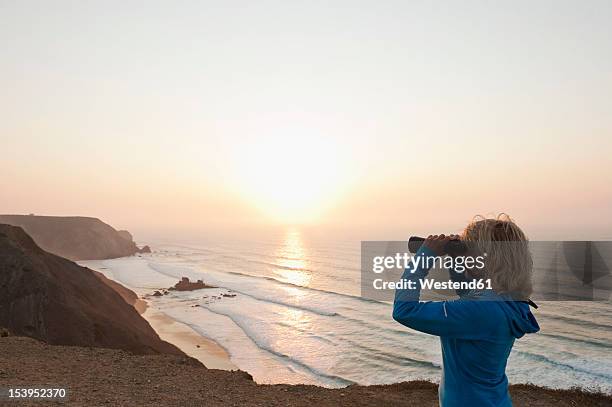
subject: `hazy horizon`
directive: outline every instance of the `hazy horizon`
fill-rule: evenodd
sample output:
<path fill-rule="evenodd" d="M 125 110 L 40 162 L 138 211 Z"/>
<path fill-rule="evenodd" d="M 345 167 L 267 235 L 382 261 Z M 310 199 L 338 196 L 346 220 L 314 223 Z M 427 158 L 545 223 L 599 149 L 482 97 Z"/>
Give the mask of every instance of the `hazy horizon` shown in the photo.
<path fill-rule="evenodd" d="M 202 233 L 237 234 L 294 227 L 318 233 L 352 235 L 360 239 L 391 239 L 416 232 L 457 232 L 476 214 L 508 213 L 534 238 L 612 239 L 612 113 L 609 100 L 612 90 L 612 3 L 604 1 L 580 2 L 555 1 L 498 3 L 358 2 L 221 2 L 59 2 L 0 1 L 0 88 L 2 159 L 0 163 L 0 213 L 92 216 L 133 233 L 137 240 L 195 236 Z"/>

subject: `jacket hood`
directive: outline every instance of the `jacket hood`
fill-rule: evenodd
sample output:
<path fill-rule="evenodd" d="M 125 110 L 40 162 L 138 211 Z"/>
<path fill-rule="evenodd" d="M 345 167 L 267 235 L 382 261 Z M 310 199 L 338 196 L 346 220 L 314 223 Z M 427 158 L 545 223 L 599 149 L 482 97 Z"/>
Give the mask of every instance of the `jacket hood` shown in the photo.
<path fill-rule="evenodd" d="M 540 328 L 535 318 L 530 309 L 530 307 L 526 302 L 518 301 L 503 301 L 499 303 L 508 318 L 511 334 L 516 338 L 521 338 L 525 334 L 538 332 Z"/>
<path fill-rule="evenodd" d="M 497 302 L 506 315 L 509 322 L 511 334 L 516 338 L 520 338 L 527 333 L 533 333 L 538 332 L 540 328 L 534 316 L 531 311 L 528 303 L 524 301 L 515 301 L 506 296 L 497 294 L 492 290 L 470 290 L 463 298 L 474 300 L 493 301 Z"/>

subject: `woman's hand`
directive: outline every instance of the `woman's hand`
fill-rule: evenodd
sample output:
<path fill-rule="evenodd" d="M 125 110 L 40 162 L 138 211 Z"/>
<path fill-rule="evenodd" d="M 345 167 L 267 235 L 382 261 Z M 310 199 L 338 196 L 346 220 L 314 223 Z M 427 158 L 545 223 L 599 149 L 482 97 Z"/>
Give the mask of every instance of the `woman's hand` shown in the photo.
<path fill-rule="evenodd" d="M 441 256 L 446 254 L 445 246 L 450 240 L 454 240 L 459 239 L 459 235 L 447 235 L 442 234 L 440 235 L 429 235 L 425 241 L 424 241 L 423 245 L 433 251 L 437 256 Z"/>

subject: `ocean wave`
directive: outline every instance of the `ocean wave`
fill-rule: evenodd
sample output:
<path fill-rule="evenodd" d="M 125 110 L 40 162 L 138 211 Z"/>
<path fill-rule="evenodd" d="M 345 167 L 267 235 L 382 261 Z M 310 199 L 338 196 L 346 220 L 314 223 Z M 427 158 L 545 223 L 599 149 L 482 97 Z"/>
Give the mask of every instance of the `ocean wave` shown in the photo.
<path fill-rule="evenodd" d="M 345 320 L 352 322 L 361 326 L 373 329 L 377 332 L 386 332 L 392 334 L 397 334 L 404 335 L 407 331 L 401 327 L 395 328 L 385 327 L 378 323 L 375 323 L 361 319 L 351 317 L 340 312 L 327 311 L 317 307 L 299 305 L 289 302 L 264 296 L 253 294 L 232 286 L 233 287 L 222 287 L 232 291 L 249 297 L 259 301 L 271 303 L 294 309 L 310 312 L 318 315 L 330 317 L 339 317 Z M 254 276 L 240 272 L 226 271 L 217 271 L 217 273 L 222 273 L 235 275 L 262 280 L 272 281 L 281 285 L 294 287 L 300 289 L 359 301 L 389 307 L 388 303 L 371 299 L 361 297 L 313 288 L 301 286 L 277 280 L 272 277 L 260 276 Z M 154 263 L 150 263 L 150 267 L 159 272 L 165 275 L 175 277 L 175 275 L 163 271 L 163 267 L 168 265 L 161 265 Z M 389 308 L 389 317 L 391 312 Z M 188 269 L 192 272 L 195 271 Z"/>
<path fill-rule="evenodd" d="M 312 273 L 317 271 L 311 268 L 290 266 L 283 265 L 273 261 L 268 261 L 248 259 L 243 258 L 239 257 L 229 256 L 222 256 L 224 257 L 231 258 L 237 260 L 241 263 L 247 263 L 266 266 L 277 269 L 291 271 L 303 272 Z M 333 265 L 336 270 L 341 270 L 354 271 L 357 275 L 360 271 L 360 269 L 349 267 L 342 267 L 337 265 Z M 330 275 L 329 277 L 337 280 L 344 281 L 354 282 L 354 279 L 344 278 L 338 278 L 338 275 Z M 274 257 L 274 259 L 278 259 L 278 257 Z M 311 259 L 310 262 L 314 262 Z"/>
<path fill-rule="evenodd" d="M 518 354 L 523 355 L 533 360 L 553 365 L 558 368 L 563 368 L 575 371 L 592 376 L 600 377 L 608 380 L 612 380 L 612 365 L 605 367 L 606 371 L 602 371 L 594 368 L 594 360 L 581 359 L 576 356 L 573 362 L 554 360 L 547 356 L 532 352 L 521 350 L 514 350 Z"/>
<path fill-rule="evenodd" d="M 342 297 L 354 299 L 365 302 L 379 304 L 384 305 L 388 305 L 388 302 L 371 299 L 359 296 L 316 288 L 303 286 L 280 280 L 273 277 L 267 276 L 263 276 L 253 275 L 245 273 L 232 271 L 215 271 L 218 273 L 223 273 L 247 277 L 257 279 L 261 279 L 276 282 L 276 283 L 297 288 L 316 292 L 340 296 Z"/>
<path fill-rule="evenodd" d="M 249 339 L 259 348 L 268 353 L 309 373 L 327 382 L 344 387 L 357 383 L 349 379 L 335 375 L 323 372 L 305 363 L 298 359 L 291 356 L 275 350 L 257 340 L 255 336 L 250 333 L 248 328 L 247 328 L 230 313 L 226 313 L 206 307 L 207 310 L 216 314 L 224 316 L 232 320 L 233 323 L 240 328 Z"/>
<path fill-rule="evenodd" d="M 425 359 L 418 359 L 414 357 L 409 357 L 399 354 L 386 352 L 378 348 L 366 346 L 356 341 L 345 338 L 341 338 L 339 339 L 350 344 L 353 349 L 359 349 L 367 356 L 376 355 L 378 359 L 384 360 L 393 364 L 400 364 L 404 366 L 417 366 L 438 369 L 441 367 L 433 362 L 433 361 Z"/>
<path fill-rule="evenodd" d="M 592 339 L 582 338 L 577 338 L 571 337 L 564 335 L 541 332 L 537 335 L 558 339 L 564 341 L 576 343 L 581 344 L 587 344 L 603 348 L 612 349 L 612 344 L 600 341 L 596 341 Z"/>
<path fill-rule="evenodd" d="M 335 341 L 320 335 L 314 335 L 311 331 L 297 327 L 293 325 L 280 322 L 276 322 L 277 325 L 297 331 L 303 334 L 309 335 L 330 345 L 338 346 L 338 341 L 345 342 L 365 356 L 370 356 L 373 354 L 377 354 L 384 360 L 395 363 L 398 361 L 404 361 L 403 365 L 430 367 L 438 367 L 440 366 L 431 360 L 406 357 L 402 354 L 385 352 L 380 349 L 380 347 L 376 348 L 364 345 L 362 343 L 340 336 L 332 335 Z M 422 351 L 424 347 L 418 346 L 411 346 L 408 340 L 401 342 L 401 346 L 397 346 L 398 351 L 408 351 L 413 354 Z M 380 330 L 375 330 L 378 341 L 382 344 L 386 342 L 393 344 L 397 344 L 398 336 L 385 336 L 380 333 Z M 415 336 L 419 335 L 406 330 L 401 331 L 389 330 L 405 337 Z"/>
<path fill-rule="evenodd" d="M 240 251 L 240 255 L 232 255 L 233 250 L 218 250 L 199 248 L 181 245 L 165 245 L 165 247 L 176 247 L 184 249 L 188 249 L 192 251 L 191 253 L 181 253 L 181 257 L 192 255 L 197 256 L 202 254 L 198 252 L 202 252 L 214 254 L 218 257 L 225 258 L 241 262 L 249 262 L 257 264 L 258 263 L 275 267 L 275 266 L 284 267 L 273 261 L 279 259 L 292 261 L 303 260 L 302 258 L 273 254 L 275 255 L 262 254 L 261 252 L 251 251 Z M 357 271 L 360 272 L 360 268 L 338 266 L 336 255 L 322 256 L 310 256 L 308 259 L 309 263 L 328 266 L 338 269 Z M 254 257 L 271 259 L 271 261 L 255 260 L 248 257 L 249 255 Z M 337 262 L 333 262 L 318 260 L 317 257 L 321 257 L 324 259 L 332 259 Z M 314 270 L 303 268 L 296 268 L 296 270 L 312 271 Z"/>
<path fill-rule="evenodd" d="M 597 322 L 587 320 L 579 318 L 570 317 L 556 314 L 540 313 L 537 318 L 546 319 L 551 319 L 561 321 L 565 323 L 583 326 L 602 330 L 609 331 L 610 327 L 609 325 L 597 323 Z"/>
<path fill-rule="evenodd" d="M 258 301 L 274 304 L 297 310 L 310 312 L 317 315 L 328 317 L 338 317 L 344 320 L 373 330 L 382 336 L 384 332 L 394 335 L 405 335 L 408 333 L 411 335 L 425 335 L 415 331 L 415 332 L 408 331 L 398 325 L 398 328 L 393 328 L 382 326 L 381 324 L 355 318 L 349 316 L 338 312 L 331 312 L 312 307 L 294 304 L 286 301 L 271 299 L 267 297 L 250 294 L 235 288 L 231 288 L 232 291 L 248 297 Z M 390 313 L 388 318 L 391 318 Z"/>
<path fill-rule="evenodd" d="M 298 310 L 310 312 L 321 316 L 332 317 L 340 315 L 335 312 L 330 312 L 326 311 L 313 307 L 298 305 L 292 303 L 255 295 L 239 290 L 240 289 L 231 288 L 231 291 L 259 301 L 266 302 Z"/>
<path fill-rule="evenodd" d="M 322 293 L 334 295 L 346 298 L 349 298 L 369 303 L 384 305 L 385 306 L 389 304 L 388 302 L 365 298 L 360 296 L 343 293 L 310 287 L 308 287 L 280 280 L 270 276 L 263 276 L 253 275 L 245 273 L 233 271 L 226 271 L 216 270 L 215 273 L 228 274 L 270 281 L 283 285 L 305 290 Z M 162 264 L 151 262 L 149 262 L 149 266 L 156 271 L 167 276 L 177 278 L 176 275 L 163 271 L 161 268 L 165 266 L 174 267 L 182 267 L 193 273 L 197 273 L 201 276 L 203 274 L 194 270 L 192 266 L 177 266 L 169 264 Z M 230 287 L 225 287 L 227 288 L 237 291 Z"/>

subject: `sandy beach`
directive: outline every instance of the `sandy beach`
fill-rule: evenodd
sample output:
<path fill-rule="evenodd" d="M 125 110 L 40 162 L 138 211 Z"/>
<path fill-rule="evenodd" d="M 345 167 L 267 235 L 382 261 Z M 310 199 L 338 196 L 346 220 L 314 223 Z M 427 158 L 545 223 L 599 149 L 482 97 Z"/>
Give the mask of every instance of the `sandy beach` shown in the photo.
<path fill-rule="evenodd" d="M 146 306 L 145 300 L 138 300 L 145 304 L 144 310 L 141 314 L 149 323 L 162 339 L 175 345 L 189 356 L 193 357 L 203 363 L 208 369 L 238 370 L 237 366 L 231 363 L 228 353 L 223 348 L 213 341 L 202 336 L 186 325 L 178 322 L 170 318 L 161 312 Z M 135 306 L 140 311 L 139 307 Z M 141 303 L 140 308 L 143 307 Z"/>
<path fill-rule="evenodd" d="M 108 270 L 100 261 L 88 261 L 80 263 L 97 270 L 97 276 L 106 284 L 113 288 L 126 302 L 134 307 L 142 317 L 146 320 L 162 339 L 176 346 L 186 354 L 198 360 L 210 369 L 239 370 L 230 360 L 229 355 L 225 349 L 212 340 L 199 334 L 187 325 L 174 320 L 162 312 L 149 305 L 146 299 L 138 297 L 136 293 L 127 288 L 120 282 L 105 276 L 104 272 Z"/>
<path fill-rule="evenodd" d="M 148 308 L 148 304 L 145 300 L 141 299 L 138 299 L 134 301 L 133 300 L 132 304 L 139 314 L 143 315 Z"/>

